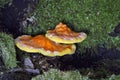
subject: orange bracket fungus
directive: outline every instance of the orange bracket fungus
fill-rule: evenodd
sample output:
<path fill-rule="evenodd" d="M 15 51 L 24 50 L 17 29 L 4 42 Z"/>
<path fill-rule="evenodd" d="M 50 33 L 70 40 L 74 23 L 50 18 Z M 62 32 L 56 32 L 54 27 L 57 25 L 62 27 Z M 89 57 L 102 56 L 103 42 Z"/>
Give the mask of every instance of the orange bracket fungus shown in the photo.
<path fill-rule="evenodd" d="M 59 23 L 54 30 L 48 30 L 46 34 L 46 37 L 53 41 L 58 43 L 71 44 L 81 42 L 88 36 L 83 32 L 79 32 L 79 33 L 72 31 L 70 28 L 66 27 L 68 26 L 62 23 Z"/>
<path fill-rule="evenodd" d="M 56 43 L 54 42 L 42 35 L 38 35 L 34 37 L 33 37 L 29 35 L 23 35 L 15 39 L 15 43 L 18 48 L 24 51 L 34 53 L 40 53 L 46 56 L 62 56 L 68 54 L 73 54 L 75 52 L 76 48 L 77 47 L 73 44 L 68 44 L 70 45 Z"/>
<path fill-rule="evenodd" d="M 76 43 L 81 42 L 88 36 L 83 32 L 79 32 L 79 33 L 73 31 L 64 24 L 63 23 L 59 23 L 54 30 L 48 30 L 45 36 L 43 35 L 38 35 L 34 37 L 33 37 L 29 35 L 25 35 L 19 36 L 19 37 L 15 39 L 15 43 L 18 48 L 24 51 L 34 53 L 40 53 L 46 56 L 62 56 L 68 54 L 73 54 L 75 52 L 76 48 L 76 46 L 72 43 Z M 60 44 L 60 43 L 64 43 L 65 44 Z"/>

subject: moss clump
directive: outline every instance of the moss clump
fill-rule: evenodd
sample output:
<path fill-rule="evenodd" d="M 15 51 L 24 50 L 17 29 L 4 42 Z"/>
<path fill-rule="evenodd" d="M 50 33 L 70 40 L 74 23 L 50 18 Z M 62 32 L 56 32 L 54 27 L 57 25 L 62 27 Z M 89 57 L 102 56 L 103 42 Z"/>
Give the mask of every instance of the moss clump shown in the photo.
<path fill-rule="evenodd" d="M 102 79 L 90 79 L 89 77 L 81 75 L 79 71 L 77 70 L 73 71 L 69 71 L 65 72 L 55 69 L 51 69 L 47 72 L 45 72 L 41 75 L 39 75 L 37 76 L 32 78 L 32 80 L 120 80 L 120 76 L 112 75 L 108 78 L 104 79 L 100 78 Z"/>
<path fill-rule="evenodd" d="M 16 53 L 14 44 L 14 40 L 11 35 L 8 35 L 4 33 L 0 33 L 0 55 L 2 56 L 4 63 L 7 69 L 8 68 L 12 68 L 17 66 L 17 65 L 16 62 L 17 64 L 16 57 Z"/>
<path fill-rule="evenodd" d="M 67 24 L 69 26 L 75 31 L 82 31 L 87 33 L 88 35 L 87 39 L 81 43 L 78 44 L 79 48 L 77 48 L 81 51 L 84 51 L 86 47 L 87 48 L 95 48 L 98 44 L 102 44 L 106 43 L 108 47 L 108 48 L 116 46 L 119 46 L 120 41 L 119 36 L 117 37 L 113 37 L 109 36 L 109 33 L 113 31 L 114 27 L 119 23 L 119 12 L 120 14 L 119 5 L 120 1 L 118 0 L 97 0 L 89 0 L 91 1 L 85 0 L 72 0 L 66 1 L 62 0 L 58 1 L 54 0 L 41 0 L 35 12 L 34 12 L 36 19 L 36 24 L 38 25 L 35 25 L 34 30 L 32 27 L 33 32 L 42 33 L 40 32 L 46 33 L 47 30 L 55 28 L 55 27 L 59 22 L 63 22 Z M 32 29 L 28 29 L 28 31 L 30 30 Z M 33 34 L 32 32 L 31 34 Z"/>
<path fill-rule="evenodd" d="M 47 72 L 43 72 L 45 73 L 43 75 L 39 75 L 36 77 L 32 78 L 32 80 L 88 80 L 88 77 L 84 77 L 80 75 L 79 71 L 73 71 L 63 72 L 56 69 L 52 69 Z"/>

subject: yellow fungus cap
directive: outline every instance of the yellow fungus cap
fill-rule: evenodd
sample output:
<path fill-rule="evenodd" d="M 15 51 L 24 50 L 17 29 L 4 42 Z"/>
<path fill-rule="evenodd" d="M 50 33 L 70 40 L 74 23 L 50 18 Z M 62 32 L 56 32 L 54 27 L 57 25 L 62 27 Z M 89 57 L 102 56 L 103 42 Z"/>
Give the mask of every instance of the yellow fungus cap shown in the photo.
<path fill-rule="evenodd" d="M 45 36 L 51 40 L 58 43 L 70 44 L 77 43 L 81 42 L 86 39 L 87 35 L 87 34 L 83 32 L 78 32 L 80 33 L 72 31 L 71 29 L 67 27 L 68 26 L 62 23 L 59 23 L 54 30 L 48 30 Z"/>
<path fill-rule="evenodd" d="M 40 53 L 46 56 L 62 56 L 68 54 L 73 54 L 75 52 L 76 48 L 77 47 L 73 44 L 70 44 L 68 45 L 56 43 L 54 42 L 42 35 L 38 35 L 34 37 L 27 35 L 21 35 L 23 36 L 19 36 L 19 37 L 15 39 L 15 43 L 18 48 L 24 51 L 32 53 Z"/>

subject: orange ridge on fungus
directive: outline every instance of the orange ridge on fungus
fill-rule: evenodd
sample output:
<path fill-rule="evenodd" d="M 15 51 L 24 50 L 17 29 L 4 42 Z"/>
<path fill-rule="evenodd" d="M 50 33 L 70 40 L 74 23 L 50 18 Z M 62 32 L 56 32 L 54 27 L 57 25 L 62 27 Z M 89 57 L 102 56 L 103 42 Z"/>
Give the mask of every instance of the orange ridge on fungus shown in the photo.
<path fill-rule="evenodd" d="M 61 51 L 65 48 L 67 48 L 71 49 L 71 46 L 70 45 L 64 46 L 63 46 L 60 44 L 58 44 L 41 35 L 38 35 L 34 37 L 27 41 L 22 42 L 26 45 L 31 46 L 37 48 L 44 48 L 45 50 L 49 50 L 53 52 L 54 51 Z"/>
<path fill-rule="evenodd" d="M 53 33 L 61 37 L 63 36 L 70 37 L 74 36 L 75 37 L 79 36 L 79 33 L 77 33 L 73 31 L 69 28 L 68 27 L 66 24 L 60 23 L 59 23 L 54 30 L 48 30 L 48 32 Z"/>

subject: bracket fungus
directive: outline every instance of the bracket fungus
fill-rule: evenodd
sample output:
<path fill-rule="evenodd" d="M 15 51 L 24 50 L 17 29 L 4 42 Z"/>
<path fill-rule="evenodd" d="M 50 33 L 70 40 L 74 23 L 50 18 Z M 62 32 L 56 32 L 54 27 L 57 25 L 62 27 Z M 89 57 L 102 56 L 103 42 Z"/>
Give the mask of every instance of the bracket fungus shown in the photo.
<path fill-rule="evenodd" d="M 53 41 L 58 43 L 71 44 L 81 42 L 85 39 L 86 39 L 87 35 L 83 32 L 79 32 L 79 33 L 73 31 L 69 28 L 68 27 L 67 25 L 60 22 L 56 27 L 54 30 L 48 30 L 46 34 L 46 37 Z"/>
<path fill-rule="evenodd" d="M 75 52 L 76 48 L 77 47 L 73 44 L 68 44 L 70 45 L 56 43 L 54 42 L 42 35 L 38 35 L 34 37 L 33 37 L 29 35 L 21 35 L 23 36 L 19 36 L 19 37 L 15 39 L 15 43 L 18 48 L 24 51 L 34 53 L 40 53 L 46 56 L 62 56 L 68 54 L 73 54 Z"/>
<path fill-rule="evenodd" d="M 69 28 L 68 27 L 66 24 L 60 23 L 59 23 L 54 30 L 48 30 L 45 36 L 43 35 L 38 35 L 34 37 L 33 37 L 29 35 L 25 35 L 19 36 L 19 37 L 15 39 L 15 43 L 18 48 L 24 51 L 32 53 L 40 53 L 46 56 L 62 56 L 68 54 L 73 54 L 75 52 L 76 48 L 75 44 L 74 43 L 82 42 L 87 36 L 88 35 L 83 32 L 75 32 L 73 31 Z M 62 44 L 59 43 L 64 43 Z"/>

